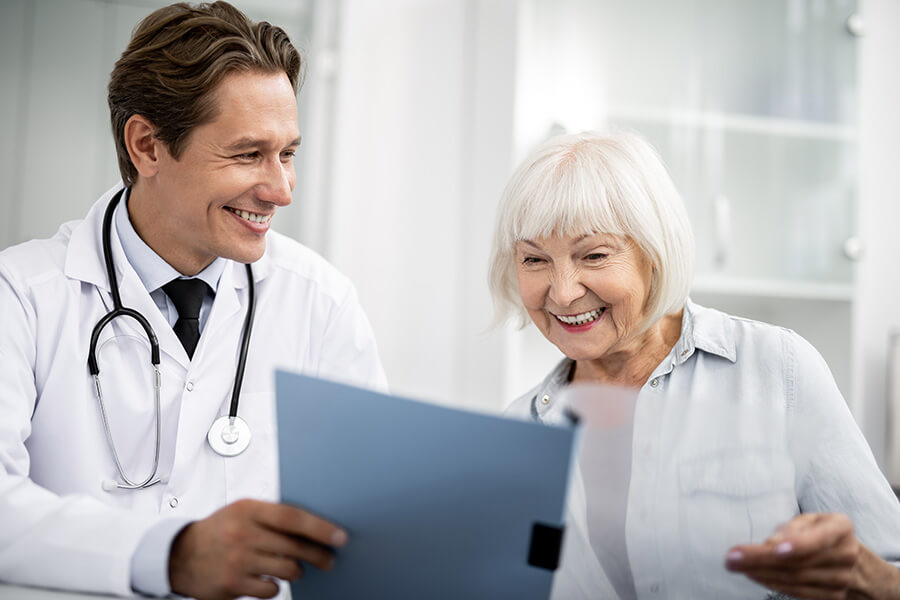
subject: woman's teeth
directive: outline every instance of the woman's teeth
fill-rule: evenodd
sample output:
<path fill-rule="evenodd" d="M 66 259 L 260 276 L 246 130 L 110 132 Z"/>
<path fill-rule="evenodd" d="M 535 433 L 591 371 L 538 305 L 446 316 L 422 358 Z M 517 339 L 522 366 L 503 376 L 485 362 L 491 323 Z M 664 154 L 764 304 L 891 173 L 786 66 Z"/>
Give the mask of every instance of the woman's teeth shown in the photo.
<path fill-rule="evenodd" d="M 254 223 L 264 224 L 271 220 L 272 215 L 262 215 L 242 210 L 233 209 L 229 207 L 228 210 L 239 216 L 244 219 Z"/>
<path fill-rule="evenodd" d="M 600 317 L 606 309 L 605 308 L 598 309 L 572 316 L 554 315 L 560 322 L 570 325 L 582 325 L 594 321 Z"/>

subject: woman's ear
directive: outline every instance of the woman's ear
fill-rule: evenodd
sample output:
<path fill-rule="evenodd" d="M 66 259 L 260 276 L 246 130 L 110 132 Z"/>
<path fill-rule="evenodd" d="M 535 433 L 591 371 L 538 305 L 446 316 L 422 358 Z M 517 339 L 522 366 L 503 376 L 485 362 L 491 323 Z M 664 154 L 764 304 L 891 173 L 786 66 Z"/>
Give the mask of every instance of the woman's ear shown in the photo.
<path fill-rule="evenodd" d="M 132 162 L 140 175 L 144 177 L 153 177 L 159 169 L 159 161 L 162 142 L 155 137 L 155 128 L 147 118 L 141 115 L 136 114 L 131 116 L 124 126 L 124 141 Z"/>

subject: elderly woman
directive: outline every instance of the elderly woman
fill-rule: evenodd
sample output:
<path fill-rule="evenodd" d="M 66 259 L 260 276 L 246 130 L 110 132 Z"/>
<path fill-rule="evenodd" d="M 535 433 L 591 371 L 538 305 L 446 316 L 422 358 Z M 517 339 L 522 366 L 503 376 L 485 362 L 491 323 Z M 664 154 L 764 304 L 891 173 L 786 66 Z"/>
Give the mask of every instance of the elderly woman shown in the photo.
<path fill-rule="evenodd" d="M 531 322 L 566 356 L 537 387 L 511 405 L 509 412 L 544 423 L 561 420 L 560 390 L 573 383 L 594 382 L 639 388 L 634 414 L 631 469 L 621 547 L 631 569 L 613 585 L 620 596 L 644 598 L 763 598 L 768 593 L 750 580 L 781 593 L 804 598 L 900 597 L 900 562 L 900 504 L 880 472 L 823 359 L 806 341 L 790 330 L 734 317 L 694 304 L 687 298 L 692 277 L 694 244 L 683 203 L 657 154 L 635 134 L 583 134 L 554 137 L 526 159 L 510 180 L 499 208 L 490 275 L 491 288 L 502 318 L 514 313 Z M 555 599 L 607 597 L 611 589 L 598 560 L 585 511 L 585 499 L 570 493 L 569 521 L 562 562 L 554 582 Z M 604 473 L 604 455 L 581 461 L 580 472 Z"/>

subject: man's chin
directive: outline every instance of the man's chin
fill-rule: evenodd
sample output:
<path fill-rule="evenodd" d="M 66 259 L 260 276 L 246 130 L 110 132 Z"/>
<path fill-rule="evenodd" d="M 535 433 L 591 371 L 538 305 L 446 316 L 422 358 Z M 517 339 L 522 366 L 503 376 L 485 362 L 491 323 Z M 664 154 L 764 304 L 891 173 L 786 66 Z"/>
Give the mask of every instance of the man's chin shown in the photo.
<path fill-rule="evenodd" d="M 238 263 L 247 264 L 251 264 L 256 262 L 264 256 L 266 247 L 264 238 L 261 243 L 249 247 L 245 246 L 241 247 L 230 247 L 224 252 L 220 254 L 221 257 Z"/>

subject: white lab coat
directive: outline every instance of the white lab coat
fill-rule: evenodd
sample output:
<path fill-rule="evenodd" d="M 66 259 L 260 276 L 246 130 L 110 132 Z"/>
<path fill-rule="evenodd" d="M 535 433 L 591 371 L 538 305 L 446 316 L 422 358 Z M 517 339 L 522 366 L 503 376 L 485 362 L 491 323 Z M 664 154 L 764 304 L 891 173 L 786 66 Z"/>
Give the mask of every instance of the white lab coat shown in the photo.
<path fill-rule="evenodd" d="M 205 439 L 210 424 L 228 410 L 248 294 L 245 268 L 229 261 L 222 274 L 214 302 L 193 359 L 189 360 L 179 341 L 127 261 L 113 226 L 112 247 L 123 304 L 142 312 L 156 331 L 161 351 L 162 450 L 159 471 L 169 482 L 138 491 L 104 491 L 100 485 L 105 478 L 119 480 L 103 429 L 87 358 L 92 327 L 113 307 L 100 244 L 103 213 L 117 187 L 102 196 L 83 221 L 64 224 L 52 239 L 27 242 L 0 252 L 0 578 L 7 582 L 130 595 L 130 558 L 146 530 L 166 516 L 201 518 L 235 500 L 248 497 L 271 500 L 278 499 L 277 445 L 273 370 L 276 366 L 383 390 L 386 382 L 370 328 L 350 282 L 314 252 L 274 232 L 268 234 L 266 254 L 254 265 L 257 305 L 239 410 L 254 433 L 250 447 L 240 456 L 225 458 L 213 453 Z M 98 345 L 102 385 L 114 439 L 125 470 L 131 479 L 142 481 L 152 468 L 155 429 L 149 345 L 141 327 L 132 319 L 120 318 L 105 328 Z"/>

